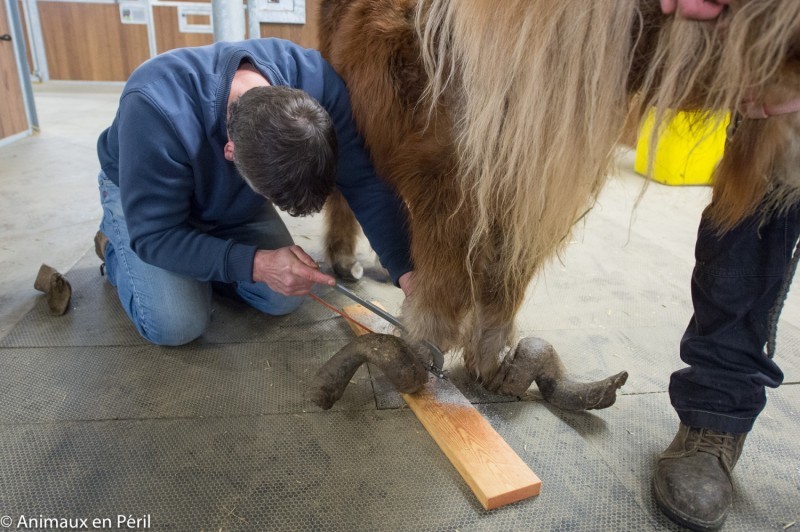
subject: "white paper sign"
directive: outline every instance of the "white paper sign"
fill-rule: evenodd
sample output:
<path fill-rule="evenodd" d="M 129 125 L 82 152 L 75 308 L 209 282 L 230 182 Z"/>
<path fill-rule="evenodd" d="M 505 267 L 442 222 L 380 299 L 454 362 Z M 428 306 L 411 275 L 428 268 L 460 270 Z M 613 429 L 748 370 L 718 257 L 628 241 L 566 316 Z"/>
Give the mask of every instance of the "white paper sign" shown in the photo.
<path fill-rule="evenodd" d="M 279 23 L 302 24 L 306 24 L 305 5 L 305 0 L 255 0 L 255 14 L 259 22 L 264 23 Z"/>

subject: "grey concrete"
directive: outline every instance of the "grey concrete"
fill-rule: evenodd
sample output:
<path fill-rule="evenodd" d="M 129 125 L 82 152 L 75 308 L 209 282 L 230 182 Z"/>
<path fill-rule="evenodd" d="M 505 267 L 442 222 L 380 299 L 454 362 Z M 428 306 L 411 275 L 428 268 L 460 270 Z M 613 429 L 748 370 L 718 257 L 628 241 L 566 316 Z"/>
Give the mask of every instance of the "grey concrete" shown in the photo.
<path fill-rule="evenodd" d="M 666 392 L 670 372 L 682 366 L 676 349 L 691 310 L 688 288 L 696 226 L 710 190 L 649 185 L 641 196 L 643 180 L 630 171 L 631 153 L 621 152 L 620 166 L 595 208 L 575 232 L 565 253 L 531 286 L 519 319 L 521 332 L 550 339 L 574 374 L 587 379 L 625 369 L 632 373 L 617 404 L 604 411 L 579 414 L 561 413 L 540 400 L 534 387 L 523 402 L 490 395 L 469 382 L 455 354 L 448 355 L 448 367 L 457 384 L 544 483 L 541 496 L 490 512 L 482 510 L 467 486 L 402 401 L 374 368 L 361 368 L 333 412 L 322 412 L 303 397 L 306 385 L 318 366 L 351 338 L 347 325 L 330 311 L 310 300 L 294 315 L 272 319 L 225 298 L 216 298 L 211 328 L 200 340 L 181 348 L 150 347 L 138 337 L 101 274 L 90 244 L 100 216 L 96 195 L 95 138 L 113 117 L 119 86 L 48 84 L 35 90 L 43 132 L 0 149 L 0 405 L 0 516 L 105 517 L 150 515 L 153 530 L 678 530 L 654 506 L 649 485 L 655 457 L 670 441 L 678 424 Z M 777 356 L 790 384 L 769 393 L 770 403 L 749 438 L 737 472 L 738 502 L 724 530 L 779 530 L 800 518 L 800 472 L 798 468 L 800 303 L 795 293 L 789 295 L 780 330 Z M 43 296 L 31 288 L 39 265 L 45 262 L 63 271 L 75 290 L 69 313 L 61 317 L 48 316 Z M 355 289 L 396 313 L 402 300 L 400 291 L 386 283 L 363 244 L 359 251 L 369 274 Z M 320 219 L 286 219 L 297 243 L 321 260 Z M 349 303 L 338 294 L 321 287 L 318 294 L 339 306 Z"/>

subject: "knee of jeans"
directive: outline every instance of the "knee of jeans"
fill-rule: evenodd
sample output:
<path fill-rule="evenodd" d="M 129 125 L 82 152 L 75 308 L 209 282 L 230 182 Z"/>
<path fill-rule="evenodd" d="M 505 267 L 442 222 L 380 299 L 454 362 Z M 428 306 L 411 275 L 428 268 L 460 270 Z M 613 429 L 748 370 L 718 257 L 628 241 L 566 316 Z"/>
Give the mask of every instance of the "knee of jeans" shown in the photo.
<path fill-rule="evenodd" d="M 210 314 L 197 313 L 191 314 L 170 313 L 170 315 L 154 317 L 147 325 L 140 325 L 139 331 L 145 339 L 154 344 L 161 346 L 178 346 L 186 344 L 200 337 L 208 327 L 210 320 Z"/>
<path fill-rule="evenodd" d="M 304 298 L 300 297 L 282 296 L 278 296 L 272 298 L 262 311 L 270 315 L 279 316 L 290 314 L 296 310 L 302 305 Z"/>

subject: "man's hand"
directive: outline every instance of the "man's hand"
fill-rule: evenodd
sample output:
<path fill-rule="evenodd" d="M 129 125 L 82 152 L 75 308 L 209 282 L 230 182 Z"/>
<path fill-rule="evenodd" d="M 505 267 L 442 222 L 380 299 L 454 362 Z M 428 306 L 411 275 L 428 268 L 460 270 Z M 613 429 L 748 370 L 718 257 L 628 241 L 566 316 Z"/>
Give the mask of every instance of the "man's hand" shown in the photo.
<path fill-rule="evenodd" d="M 667 15 L 677 12 L 677 15 L 683 18 L 701 20 L 710 20 L 716 18 L 731 0 L 660 0 L 662 12 Z"/>
<path fill-rule="evenodd" d="M 258 282 L 264 282 L 274 291 L 287 296 L 301 296 L 309 293 L 314 284 L 318 283 L 332 286 L 336 283 L 334 278 L 320 272 L 315 261 L 298 246 L 295 245 L 274 250 L 258 250 L 255 256 L 253 268 L 253 281 Z"/>

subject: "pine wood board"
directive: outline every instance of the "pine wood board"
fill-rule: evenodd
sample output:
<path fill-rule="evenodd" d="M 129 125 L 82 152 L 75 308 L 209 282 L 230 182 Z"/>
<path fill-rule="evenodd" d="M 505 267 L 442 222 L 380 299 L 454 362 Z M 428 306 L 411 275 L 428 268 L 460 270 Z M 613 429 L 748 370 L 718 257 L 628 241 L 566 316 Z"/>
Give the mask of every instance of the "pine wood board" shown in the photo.
<path fill-rule="evenodd" d="M 541 489 L 541 481 L 538 477 L 451 382 L 431 375 L 424 388 L 415 394 L 401 394 L 424 427 L 461 475 L 484 508 L 489 510 L 538 495 Z M 377 333 L 392 334 L 395 330 L 390 324 L 361 305 L 354 304 L 343 308 L 345 314 Z M 359 336 L 370 332 L 348 320 L 351 329 Z"/>

